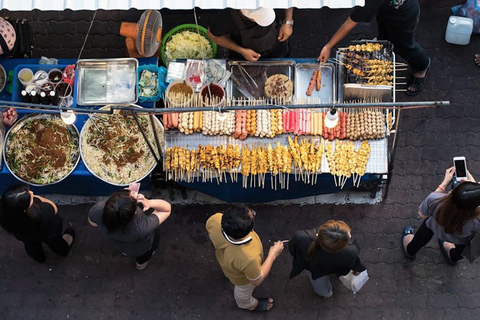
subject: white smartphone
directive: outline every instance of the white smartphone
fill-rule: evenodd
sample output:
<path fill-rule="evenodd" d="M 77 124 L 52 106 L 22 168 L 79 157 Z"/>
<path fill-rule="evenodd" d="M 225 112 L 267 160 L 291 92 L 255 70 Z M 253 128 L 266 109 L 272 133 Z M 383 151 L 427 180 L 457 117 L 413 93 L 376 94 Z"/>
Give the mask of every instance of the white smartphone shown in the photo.
<path fill-rule="evenodd" d="M 457 156 L 459 157 L 454 157 L 453 159 L 455 170 L 455 175 L 458 181 L 466 180 L 467 179 L 467 175 L 466 158 L 463 156 Z"/>

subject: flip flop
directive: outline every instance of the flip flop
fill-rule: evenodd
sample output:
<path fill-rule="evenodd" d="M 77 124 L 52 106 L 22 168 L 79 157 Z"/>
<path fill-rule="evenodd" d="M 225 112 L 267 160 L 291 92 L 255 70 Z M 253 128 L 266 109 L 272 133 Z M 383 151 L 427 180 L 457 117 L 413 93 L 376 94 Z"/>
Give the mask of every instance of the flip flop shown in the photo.
<path fill-rule="evenodd" d="M 405 237 L 406 236 L 410 234 L 414 235 L 415 233 L 414 229 L 410 226 L 406 226 L 403 231 L 401 241 L 402 248 L 405 255 L 408 259 L 413 261 L 416 258 L 415 254 L 414 257 L 407 253 L 406 249 L 404 245 L 404 241 L 403 241 Z"/>
<path fill-rule="evenodd" d="M 75 239 L 75 233 L 73 228 L 72 227 L 68 227 L 67 230 L 66 228 L 62 235 L 67 234 L 71 236 L 72 237 L 72 241 L 69 246 L 70 247 L 72 247 L 74 243 Z"/>
<path fill-rule="evenodd" d="M 440 249 L 446 261 L 449 266 L 455 266 L 456 264 L 456 262 L 452 260 L 447 252 L 444 248 L 444 241 L 440 239 L 438 239 L 438 243 L 440 247 Z"/>
<path fill-rule="evenodd" d="M 412 96 L 416 95 L 421 92 L 424 86 L 426 78 L 427 78 L 429 72 L 431 61 L 429 57 L 429 62 L 427 67 L 426 70 L 425 76 L 422 78 L 418 78 L 414 76 L 412 74 L 407 82 L 407 89 L 406 94 Z M 417 90 L 414 91 L 408 90 L 409 87 L 413 87 Z"/>
<path fill-rule="evenodd" d="M 273 303 L 272 301 L 272 306 L 269 310 L 268 307 L 269 300 L 271 298 L 257 298 L 258 302 L 256 308 L 251 311 L 264 312 L 271 310 L 273 307 Z"/>

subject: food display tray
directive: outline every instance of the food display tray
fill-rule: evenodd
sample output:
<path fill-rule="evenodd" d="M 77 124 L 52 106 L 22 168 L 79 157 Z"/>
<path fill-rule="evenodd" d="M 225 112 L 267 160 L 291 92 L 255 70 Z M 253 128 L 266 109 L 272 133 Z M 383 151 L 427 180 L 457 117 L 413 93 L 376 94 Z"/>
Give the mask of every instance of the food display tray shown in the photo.
<path fill-rule="evenodd" d="M 264 91 L 264 86 L 268 77 L 275 74 L 281 74 L 285 75 L 295 84 L 295 62 L 292 60 L 281 60 L 279 61 L 232 61 L 228 62 L 228 70 L 237 78 L 247 91 L 248 91 L 256 98 L 266 98 Z M 236 100 L 245 96 L 237 89 L 237 85 L 230 79 L 227 84 L 227 96 L 229 99 Z M 243 76 L 241 72 L 241 66 L 248 73 L 256 84 L 256 86 L 248 76 Z M 294 89 L 294 95 L 296 90 Z"/>
<path fill-rule="evenodd" d="M 77 94 L 77 105 L 90 105 L 121 104 L 136 103 L 138 98 L 138 75 L 137 71 L 138 67 L 138 60 L 133 58 L 121 58 L 119 59 L 82 59 L 77 62 L 76 80 Z"/>
<path fill-rule="evenodd" d="M 190 149 L 188 150 L 197 149 L 199 145 L 210 145 L 214 147 L 231 144 L 235 146 L 240 145 L 240 146 L 247 145 L 251 148 L 252 145 L 267 145 L 270 143 L 274 148 L 278 141 L 283 146 L 288 146 L 288 138 L 289 134 L 282 134 L 270 139 L 249 136 L 246 140 L 240 140 L 227 135 L 206 136 L 201 133 L 195 133 L 187 136 L 183 133 L 175 130 L 165 132 L 165 148 L 162 153 L 166 154 L 166 148 L 177 146 Z M 388 148 L 387 143 L 387 138 L 376 140 L 368 140 L 371 149 L 365 172 L 368 173 L 383 174 L 388 172 L 388 167 L 387 152 Z M 318 136 L 298 136 L 299 141 L 304 139 L 318 141 L 322 141 L 323 145 L 323 149 L 322 160 L 320 169 L 321 173 L 329 173 L 330 171 L 325 152 L 325 140 Z M 362 141 L 354 141 L 355 151 L 360 147 Z M 294 135 L 290 135 L 293 139 Z"/>
<path fill-rule="evenodd" d="M 295 69 L 295 99 L 297 103 L 310 103 L 314 104 L 323 103 L 329 103 L 335 100 L 335 69 L 333 63 L 326 63 L 322 65 L 321 70 L 322 74 L 321 83 L 321 87 L 319 91 L 314 88 L 311 96 L 307 96 L 306 92 L 309 86 L 314 71 L 319 69 L 319 63 L 297 63 Z"/>

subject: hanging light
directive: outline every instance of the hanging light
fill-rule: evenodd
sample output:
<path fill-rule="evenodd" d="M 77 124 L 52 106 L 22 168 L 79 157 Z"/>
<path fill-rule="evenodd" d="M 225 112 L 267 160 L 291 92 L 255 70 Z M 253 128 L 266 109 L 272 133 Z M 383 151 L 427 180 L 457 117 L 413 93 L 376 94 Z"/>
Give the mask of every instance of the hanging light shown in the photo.
<path fill-rule="evenodd" d="M 325 117 L 324 123 L 327 128 L 334 128 L 338 123 L 338 116 L 337 109 L 334 107 L 328 111 Z"/>
<path fill-rule="evenodd" d="M 72 110 L 67 110 L 69 111 L 61 111 L 61 117 L 65 124 L 70 125 L 74 123 L 76 119 L 76 115 L 75 114 Z"/>

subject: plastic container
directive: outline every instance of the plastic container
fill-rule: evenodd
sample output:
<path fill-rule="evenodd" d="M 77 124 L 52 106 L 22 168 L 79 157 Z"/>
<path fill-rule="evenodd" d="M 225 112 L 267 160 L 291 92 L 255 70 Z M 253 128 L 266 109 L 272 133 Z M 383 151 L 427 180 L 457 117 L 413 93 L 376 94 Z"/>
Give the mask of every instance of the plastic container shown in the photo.
<path fill-rule="evenodd" d="M 165 97 L 168 104 L 173 107 L 188 107 L 192 106 L 192 101 L 194 96 L 194 92 L 193 87 L 190 82 L 182 80 L 175 80 L 170 83 L 167 88 L 166 91 Z M 181 101 L 177 102 L 176 101 L 172 101 L 170 94 L 170 90 L 177 85 L 185 85 L 189 87 L 191 92 L 191 94 L 189 95 L 185 95 L 185 99 L 181 99 Z"/>
<path fill-rule="evenodd" d="M 34 74 L 41 70 L 48 72 L 53 69 L 58 69 L 62 70 L 68 65 L 55 65 L 35 64 L 37 65 L 29 64 L 18 64 L 14 69 L 14 78 L 12 88 L 12 101 L 21 102 L 21 97 L 20 93 L 24 88 L 20 81 L 19 81 L 17 76 L 19 71 L 24 68 L 31 69 Z"/>
<path fill-rule="evenodd" d="M 167 66 L 167 59 L 165 55 L 166 43 L 171 40 L 171 38 L 174 34 L 185 31 L 189 31 L 197 33 L 197 25 L 193 24 L 182 24 L 170 30 L 163 38 L 161 45 L 161 52 L 160 50 L 161 59 L 164 65 Z M 207 58 L 215 58 L 217 51 L 217 44 L 208 37 L 208 33 L 207 29 L 199 25 L 198 28 L 198 32 L 207 39 L 212 47 L 212 57 L 204 57 Z M 193 57 L 185 57 L 186 59 L 191 58 L 195 58 Z"/>
<path fill-rule="evenodd" d="M 446 32 L 445 39 L 448 43 L 460 45 L 465 45 L 469 44 L 471 36 L 473 29 L 473 20 L 470 18 L 454 16 L 450 16 L 448 20 Z"/>
<path fill-rule="evenodd" d="M 163 67 L 159 67 L 156 65 L 142 65 L 138 67 L 137 86 L 138 86 L 137 90 L 140 94 L 140 88 L 138 83 L 139 83 L 141 75 L 144 70 L 147 70 L 151 72 L 157 73 L 158 79 L 158 94 L 154 96 L 148 97 L 143 97 L 139 95 L 138 99 L 140 103 L 146 102 L 159 101 L 164 94 L 167 86 L 166 80 L 167 69 Z"/>

